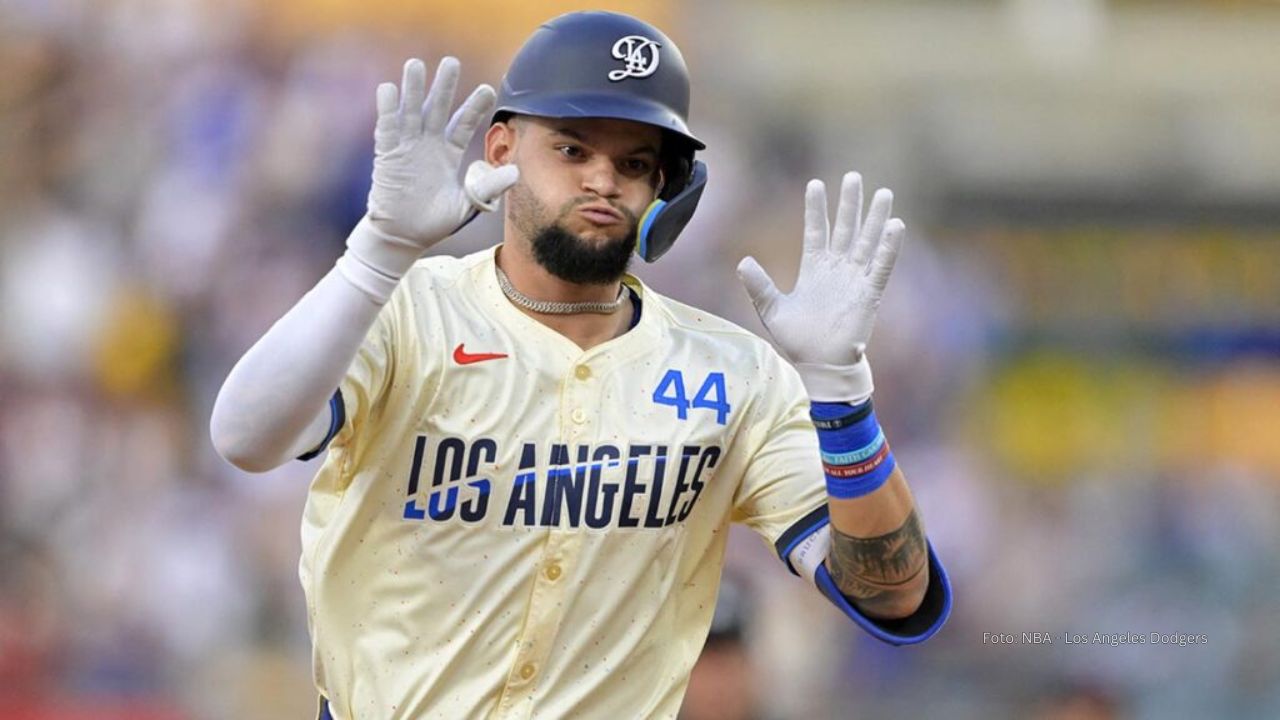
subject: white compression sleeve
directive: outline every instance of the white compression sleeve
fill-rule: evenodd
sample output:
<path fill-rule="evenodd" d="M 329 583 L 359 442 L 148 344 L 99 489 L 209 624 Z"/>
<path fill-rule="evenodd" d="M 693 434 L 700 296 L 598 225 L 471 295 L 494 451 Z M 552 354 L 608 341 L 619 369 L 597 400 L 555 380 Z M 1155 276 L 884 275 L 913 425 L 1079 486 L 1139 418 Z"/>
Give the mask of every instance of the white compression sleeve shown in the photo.
<path fill-rule="evenodd" d="M 329 400 L 343 378 L 382 306 L 373 300 L 367 290 L 359 288 L 336 266 L 253 345 L 230 372 L 216 399 L 210 423 L 212 441 L 219 454 L 244 471 L 261 472 L 271 469 L 321 444 L 330 426 Z"/>

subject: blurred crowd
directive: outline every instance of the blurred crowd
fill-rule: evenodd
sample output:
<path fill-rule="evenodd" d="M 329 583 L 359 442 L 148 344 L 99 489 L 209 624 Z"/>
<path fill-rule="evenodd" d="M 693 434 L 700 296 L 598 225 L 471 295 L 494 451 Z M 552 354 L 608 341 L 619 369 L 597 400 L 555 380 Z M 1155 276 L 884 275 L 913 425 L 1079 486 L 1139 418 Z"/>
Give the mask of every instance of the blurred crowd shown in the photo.
<path fill-rule="evenodd" d="M 331 266 L 363 209 L 371 158 L 374 89 L 412 55 L 458 54 L 466 83 L 494 82 L 531 22 L 465 42 L 426 23 L 397 28 L 315 21 L 324 32 L 297 32 L 306 10 L 293 2 L 283 19 L 249 3 L 11 0 L 0 4 L 0 509 L 0 716 L 24 718 L 281 718 L 315 713 L 304 605 L 296 577 L 299 517 L 314 461 L 251 477 L 222 462 L 209 445 L 207 423 L 215 392 L 237 357 Z M 1207 306 L 1175 308 L 1170 323 L 1138 302 L 1119 326 L 1107 321 L 1129 284 L 1068 271 L 1074 258 L 1106 265 L 1129 231 L 1098 220 L 1087 239 L 994 219 L 956 228 L 899 196 L 911 236 L 885 301 L 872 347 L 879 413 L 918 498 L 931 537 L 953 578 L 957 601 L 950 625 L 924 647 L 896 650 L 866 638 L 747 531 L 734 533 L 730 556 L 740 624 L 708 646 L 742 648 L 741 657 L 717 655 L 706 677 L 739 677 L 721 692 L 752 699 L 742 718 L 1052 717 L 1280 717 L 1280 558 L 1280 302 L 1280 286 L 1249 284 L 1256 265 L 1280 267 L 1280 235 L 1213 228 L 1210 254 L 1251 253 L 1252 262 L 1203 281 L 1221 289 Z M 856 160 L 823 146 L 802 111 L 762 106 L 730 56 L 698 48 L 708 10 L 681 21 L 668 3 L 655 3 L 647 18 L 668 24 L 690 58 L 695 78 L 694 128 L 707 139 L 711 183 L 697 217 L 669 256 L 635 272 L 659 290 L 761 331 L 733 269 L 751 253 L 786 287 L 798 263 L 803 186 L 811 175 L 833 178 Z M 1204 634 L 1200 644 L 1067 644 L 1066 634 Z M 460 255 L 494 243 L 500 225 L 487 216 L 438 249 Z M 1142 229 L 1155 265 L 1181 236 L 1159 225 Z M 1172 270 L 1149 283 L 1152 292 L 1195 275 Z M 568 5 L 545 2 L 521 12 L 547 18 Z M 1060 292 L 1082 299 L 1074 314 L 1058 314 Z M 720 81 L 712 105 L 698 106 L 698 91 Z M 1023 633 L 1048 633 L 1054 644 L 1022 643 Z M 1096 242 L 1100 223 L 1114 243 Z M 1019 642 L 983 639 L 1003 632 Z"/>

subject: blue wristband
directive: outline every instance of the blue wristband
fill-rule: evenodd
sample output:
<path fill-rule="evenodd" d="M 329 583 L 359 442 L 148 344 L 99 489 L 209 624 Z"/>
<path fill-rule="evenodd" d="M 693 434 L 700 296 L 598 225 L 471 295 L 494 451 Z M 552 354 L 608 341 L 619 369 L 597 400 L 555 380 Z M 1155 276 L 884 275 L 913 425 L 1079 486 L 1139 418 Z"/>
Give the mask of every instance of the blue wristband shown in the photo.
<path fill-rule="evenodd" d="M 896 461 L 890 453 L 884 461 L 872 472 L 852 478 L 841 478 L 826 474 L 826 482 L 828 494 L 832 497 L 838 499 L 852 499 L 864 496 L 873 492 L 883 486 L 888 480 L 896 466 Z"/>
<path fill-rule="evenodd" d="M 864 496 L 882 487 L 897 466 L 869 400 L 864 404 L 854 407 L 844 403 L 812 403 L 811 416 L 817 429 L 828 494 L 836 499 L 850 499 Z"/>
<path fill-rule="evenodd" d="M 885 443 L 885 439 L 882 429 L 870 443 L 857 450 L 835 453 L 829 452 L 823 449 L 822 456 L 824 463 L 835 465 L 850 465 L 862 462 L 875 455 Z M 820 431 L 820 442 L 822 437 L 822 431 Z"/>

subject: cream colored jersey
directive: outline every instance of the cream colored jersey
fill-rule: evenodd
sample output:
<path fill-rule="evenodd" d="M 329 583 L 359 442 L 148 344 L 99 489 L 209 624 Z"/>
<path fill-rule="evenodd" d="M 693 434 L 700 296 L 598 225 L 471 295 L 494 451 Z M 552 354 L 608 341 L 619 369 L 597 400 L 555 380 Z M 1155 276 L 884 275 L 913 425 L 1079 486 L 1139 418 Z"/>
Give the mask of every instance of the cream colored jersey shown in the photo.
<path fill-rule="evenodd" d="M 497 286 L 493 248 L 461 259 L 440 257 L 420 261 L 406 276 L 370 332 L 340 388 L 341 421 L 309 494 L 303 519 L 301 577 L 308 605 L 316 681 L 336 718 L 674 718 L 712 618 L 730 522 L 742 522 L 785 551 L 827 522 L 825 486 L 807 398 L 797 373 L 766 342 L 728 322 L 661 296 L 630 276 L 625 281 L 643 300 L 638 324 L 622 336 L 586 351 L 513 307 Z"/>

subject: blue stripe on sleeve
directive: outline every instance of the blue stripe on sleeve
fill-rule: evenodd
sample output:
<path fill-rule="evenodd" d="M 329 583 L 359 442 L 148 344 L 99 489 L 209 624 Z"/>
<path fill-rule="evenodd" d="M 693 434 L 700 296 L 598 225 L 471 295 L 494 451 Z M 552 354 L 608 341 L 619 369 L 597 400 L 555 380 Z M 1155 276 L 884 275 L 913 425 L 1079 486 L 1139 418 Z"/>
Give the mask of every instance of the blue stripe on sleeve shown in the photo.
<path fill-rule="evenodd" d="M 826 502 L 808 513 L 785 531 L 775 543 L 775 549 L 781 559 L 792 574 L 798 575 L 790 560 L 790 554 L 800 543 L 829 523 L 829 511 Z"/>
<path fill-rule="evenodd" d="M 298 457 L 299 461 L 307 461 L 317 456 L 327 448 L 329 444 L 345 424 L 345 405 L 340 390 L 335 391 L 329 402 L 331 417 L 330 427 L 325 437 L 317 447 Z"/>

